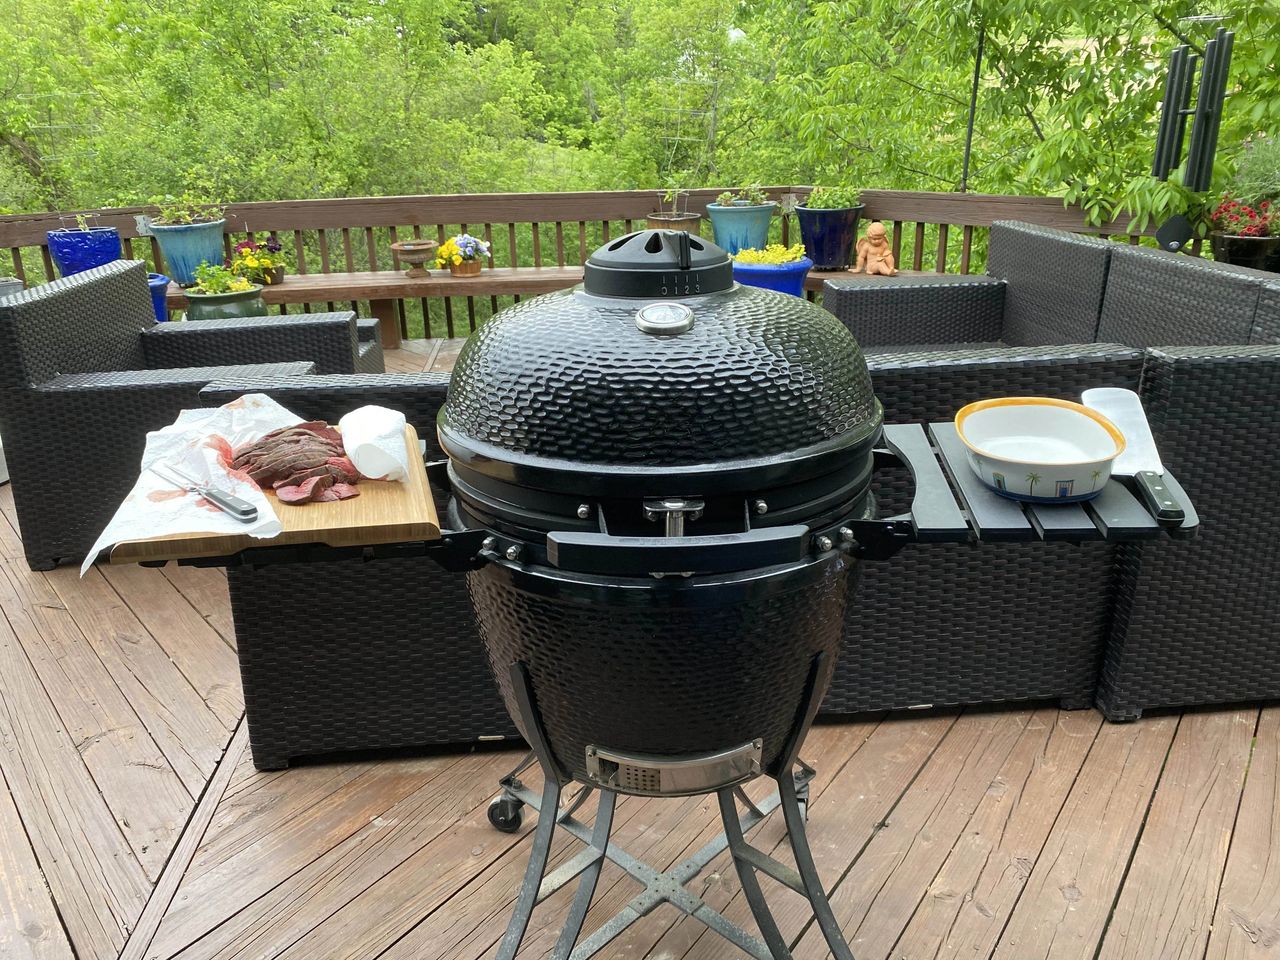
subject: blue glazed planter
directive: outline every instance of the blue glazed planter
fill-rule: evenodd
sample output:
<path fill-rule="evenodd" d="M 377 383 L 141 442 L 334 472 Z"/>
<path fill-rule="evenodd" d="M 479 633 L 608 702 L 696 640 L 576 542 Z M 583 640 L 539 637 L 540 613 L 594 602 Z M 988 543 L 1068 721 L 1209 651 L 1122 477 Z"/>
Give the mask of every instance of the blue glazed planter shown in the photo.
<path fill-rule="evenodd" d="M 196 283 L 195 271 L 202 263 L 219 264 L 224 263 L 223 236 L 224 219 L 210 222 L 191 224 L 165 225 L 150 224 L 150 229 L 155 235 L 170 276 L 183 287 Z"/>
<path fill-rule="evenodd" d="M 769 226 L 776 204 L 772 203 L 757 205 L 736 202 L 730 205 L 708 203 L 707 210 L 713 226 L 716 244 L 722 248 L 731 256 L 743 249 L 764 247 L 768 241 Z"/>
<path fill-rule="evenodd" d="M 77 229 L 56 230 L 47 232 L 47 242 L 50 255 L 61 276 L 66 277 L 120 259 L 122 251 L 118 230 L 113 227 L 96 227 L 83 230 Z"/>
<path fill-rule="evenodd" d="M 168 322 L 168 311 L 166 303 L 167 288 L 170 282 L 170 278 L 162 274 L 154 273 L 148 273 L 148 284 L 150 291 L 157 322 Z"/>
<path fill-rule="evenodd" d="M 804 282 L 809 271 L 813 266 L 813 261 L 806 256 L 797 261 L 780 264 L 751 264 L 734 262 L 733 269 L 734 279 L 740 283 L 800 297 L 804 296 Z"/>
<path fill-rule="evenodd" d="M 859 204 L 849 208 L 811 208 L 800 206 L 796 208 L 806 253 L 813 261 L 815 271 L 847 269 L 852 262 L 859 218 L 865 205 Z"/>

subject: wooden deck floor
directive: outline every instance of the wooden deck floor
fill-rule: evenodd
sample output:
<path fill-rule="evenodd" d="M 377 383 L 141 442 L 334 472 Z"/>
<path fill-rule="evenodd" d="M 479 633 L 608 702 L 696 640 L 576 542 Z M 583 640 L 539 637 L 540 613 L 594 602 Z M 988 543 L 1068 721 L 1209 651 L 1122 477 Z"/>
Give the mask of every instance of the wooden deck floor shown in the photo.
<path fill-rule="evenodd" d="M 0 953 L 2 960 L 268 960 L 468 960 L 493 955 L 527 857 L 528 839 L 494 832 L 484 817 L 496 780 L 518 757 L 512 750 L 342 761 L 258 774 L 249 762 L 224 577 L 218 570 L 99 568 L 80 581 L 72 569 L 33 574 L 23 563 L 9 487 L 0 487 Z M 809 827 L 818 865 L 858 960 L 1079 958 L 1083 960 L 1277 960 L 1280 956 L 1280 705 L 1170 713 L 1127 725 L 1105 725 L 1097 714 L 1042 707 L 875 716 L 816 727 L 803 753 L 818 766 Z M 705 799 L 620 802 L 616 838 L 653 862 L 670 865 L 715 833 L 715 812 Z M 657 912 L 606 952 L 611 958 L 728 958 L 738 953 L 671 912 Z M 798 898 L 776 886 L 769 894 L 798 959 L 827 955 Z M 708 901 L 747 923 L 737 879 L 723 857 L 692 886 Z M 391 370 L 447 367 L 457 345 L 416 343 L 388 358 Z M 545 956 L 567 899 L 561 894 L 539 909 L 523 957 Z M 602 879 L 588 930 L 637 891 L 611 866 Z M 766 850 L 781 843 L 782 825 L 771 817 L 753 837 Z"/>

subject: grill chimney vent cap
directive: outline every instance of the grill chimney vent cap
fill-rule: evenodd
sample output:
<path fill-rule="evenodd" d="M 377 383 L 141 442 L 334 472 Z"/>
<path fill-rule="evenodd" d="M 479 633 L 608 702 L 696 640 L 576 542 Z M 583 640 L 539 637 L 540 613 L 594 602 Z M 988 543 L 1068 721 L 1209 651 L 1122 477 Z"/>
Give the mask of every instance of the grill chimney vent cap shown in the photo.
<path fill-rule="evenodd" d="M 732 260 L 724 250 L 709 241 L 682 231 L 656 229 L 640 231 L 625 235 L 597 249 L 584 265 L 584 288 L 588 294 L 604 297 L 647 299 L 667 299 L 703 295 L 727 290 L 733 287 Z"/>

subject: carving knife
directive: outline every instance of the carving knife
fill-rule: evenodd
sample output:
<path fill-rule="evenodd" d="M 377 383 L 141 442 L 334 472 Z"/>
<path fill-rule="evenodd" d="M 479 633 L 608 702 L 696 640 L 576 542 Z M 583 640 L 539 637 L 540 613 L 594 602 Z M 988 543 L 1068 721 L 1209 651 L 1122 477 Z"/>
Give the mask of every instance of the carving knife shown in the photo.
<path fill-rule="evenodd" d="M 181 489 L 200 494 L 224 512 L 242 523 L 252 523 L 258 519 L 258 508 L 251 503 L 217 487 L 197 481 L 179 469 L 167 463 L 158 462 L 153 464 L 148 468 L 163 480 Z"/>
<path fill-rule="evenodd" d="M 1161 525 L 1174 526 L 1181 524 L 1185 517 L 1184 507 L 1164 482 L 1164 471 L 1141 400 L 1134 391 L 1120 388 L 1094 388 L 1083 391 L 1082 404 L 1099 412 L 1113 423 L 1125 437 L 1127 447 L 1117 458 L 1113 466 L 1113 474 L 1133 476 L 1138 491 L 1150 513 Z"/>

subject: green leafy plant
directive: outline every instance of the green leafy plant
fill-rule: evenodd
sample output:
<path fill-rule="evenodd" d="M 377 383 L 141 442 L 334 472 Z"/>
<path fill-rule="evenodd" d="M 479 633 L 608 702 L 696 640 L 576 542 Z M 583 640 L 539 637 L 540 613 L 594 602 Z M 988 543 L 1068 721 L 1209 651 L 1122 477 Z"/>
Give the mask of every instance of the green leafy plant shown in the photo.
<path fill-rule="evenodd" d="M 1252 205 L 1267 201 L 1274 203 L 1280 200 L 1280 137 L 1254 137 L 1245 141 L 1243 150 L 1239 157 L 1235 171 L 1228 181 L 1228 192 L 1237 200 Z"/>
<path fill-rule="evenodd" d="M 673 187 L 659 192 L 659 216 L 679 217 L 687 214 L 688 191 L 677 187 Z"/>
<path fill-rule="evenodd" d="M 810 209 L 845 209 L 857 206 L 860 202 L 860 192 L 857 188 L 847 187 L 815 187 L 807 197 L 804 206 Z"/>
<path fill-rule="evenodd" d="M 770 264 L 775 265 L 799 261 L 805 256 L 805 249 L 803 243 L 797 243 L 788 247 L 781 244 L 769 244 L 762 249 L 752 248 L 746 248 L 739 251 L 734 257 L 735 261 L 746 264 Z"/>
<path fill-rule="evenodd" d="M 722 206 L 729 206 L 737 203 L 743 205 L 766 205 L 774 202 L 769 198 L 760 185 L 753 185 L 733 190 L 724 191 L 718 195 L 715 202 Z"/>
<path fill-rule="evenodd" d="M 61 216 L 62 230 L 68 232 L 73 230 L 80 231 L 89 231 L 98 227 L 99 214 L 93 213 L 82 213 L 74 215 Z M 72 221 L 75 226 L 68 225 L 68 220 Z"/>
<path fill-rule="evenodd" d="M 167 194 L 150 198 L 149 204 L 158 207 L 158 212 L 151 217 L 151 223 L 162 226 L 182 225 L 211 222 L 224 218 L 222 205 L 206 197 L 191 193 L 185 193 L 176 196 Z"/>
<path fill-rule="evenodd" d="M 255 285 L 249 279 L 222 265 L 203 262 L 196 270 L 196 284 L 189 288 L 187 292 L 196 294 L 213 295 L 248 291 L 253 289 Z"/>

